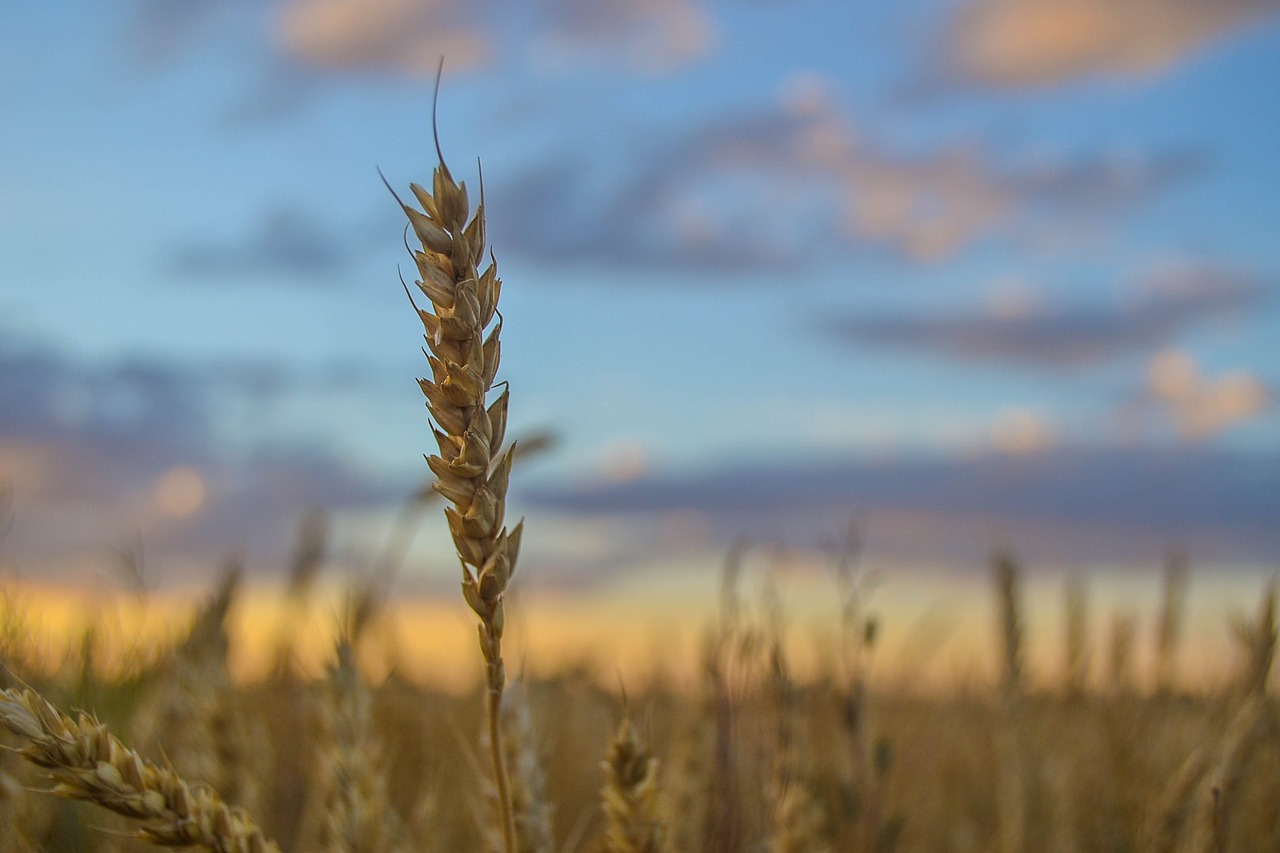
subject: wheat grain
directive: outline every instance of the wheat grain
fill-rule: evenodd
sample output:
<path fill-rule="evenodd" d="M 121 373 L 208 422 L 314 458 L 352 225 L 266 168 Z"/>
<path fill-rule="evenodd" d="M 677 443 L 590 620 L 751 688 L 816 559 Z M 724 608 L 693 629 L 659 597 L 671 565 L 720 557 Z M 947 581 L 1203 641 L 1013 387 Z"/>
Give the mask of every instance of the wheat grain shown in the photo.
<path fill-rule="evenodd" d="M 46 769 L 55 782 L 52 794 L 92 802 L 131 819 L 138 825 L 137 836 L 162 846 L 196 846 L 219 853 L 279 853 L 278 847 L 266 838 L 247 813 L 227 805 L 210 787 L 190 784 L 171 771 L 145 760 L 112 736 L 104 725 L 84 713 L 74 720 L 32 690 L 7 689 L 0 692 L 0 722 L 28 744 L 20 751 L 31 762 Z"/>

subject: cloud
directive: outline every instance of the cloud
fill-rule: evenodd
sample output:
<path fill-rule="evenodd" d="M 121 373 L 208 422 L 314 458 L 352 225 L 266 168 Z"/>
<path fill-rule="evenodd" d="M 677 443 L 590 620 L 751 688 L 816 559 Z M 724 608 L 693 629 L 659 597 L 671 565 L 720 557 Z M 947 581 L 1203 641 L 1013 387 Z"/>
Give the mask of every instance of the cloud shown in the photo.
<path fill-rule="evenodd" d="M 701 57 L 711 48 L 713 33 L 710 18 L 690 0 L 545 0 L 529 3 L 444 0 L 288 0 L 277 19 L 276 36 L 287 56 L 324 69 L 386 70 L 417 75 L 433 75 L 441 57 L 447 57 L 449 71 L 469 70 L 503 61 L 513 53 L 535 51 L 524 58 L 559 63 L 587 60 L 653 71 L 665 71 Z"/>
<path fill-rule="evenodd" d="M 1146 393 L 1150 400 L 1164 406 L 1174 419 L 1180 434 L 1188 440 L 1201 440 L 1216 435 L 1265 412 L 1276 399 L 1276 394 L 1254 375 L 1244 371 L 1231 371 L 1216 377 L 1205 376 L 1189 353 L 1167 348 L 1155 354 L 1149 362 Z"/>
<path fill-rule="evenodd" d="M 248 0 L 190 0 L 180 3 L 173 3 L 166 0 L 134 0 L 128 36 L 129 58 L 152 68 L 171 63 L 190 51 L 196 45 L 208 41 L 221 28 L 237 26 L 238 13 L 254 10 L 254 4 Z"/>
<path fill-rule="evenodd" d="M 1274 496 L 1280 488 L 1280 457 L 1235 456 L 1201 447 L 1153 448 L 1110 448 L 1058 445 L 1039 452 L 983 454 L 965 457 L 921 457 L 872 460 L 848 456 L 730 464 L 700 472 L 521 492 L 527 503 L 579 517 L 650 519 L 658 527 L 665 518 L 695 518 L 722 544 L 739 535 L 812 541 L 843 528 L 851 516 L 864 519 L 873 549 L 906 556 L 951 559 L 983 556 L 994 544 L 1009 544 L 1033 559 L 1104 560 L 1149 557 L 1177 544 L 1199 557 L 1280 560 L 1280 531 L 1274 523 Z"/>
<path fill-rule="evenodd" d="M 854 343 L 884 345 L 925 350 L 976 361 L 990 361 L 1039 367 L 1083 367 L 1122 353 L 1164 346 L 1191 324 L 1209 319 L 1240 314 L 1262 302 L 1267 292 L 1259 282 L 1232 271 L 1204 266 L 1188 266 L 1152 273 L 1145 281 L 1139 296 L 1126 303 L 1109 305 L 1053 306 L 1031 304 L 1014 311 L 995 309 L 969 315 L 874 317 L 853 316 L 822 320 L 821 324 L 833 338 Z"/>
<path fill-rule="evenodd" d="M 194 239 L 172 251 L 169 261 L 171 270 L 189 282 L 217 280 L 221 284 L 232 284 L 251 276 L 263 277 L 281 284 L 338 284 L 354 262 L 369 253 L 372 242 L 361 238 L 368 228 L 339 228 L 308 210 L 293 204 L 276 204 L 265 211 L 258 222 L 236 241 L 224 242 Z"/>
<path fill-rule="evenodd" d="M 980 85 L 1010 88 L 1057 84 L 1088 76 L 1145 77 L 1163 72 L 1206 45 L 1280 10 L 1276 0 L 1221 0 L 1207 3 L 1200 0 L 1133 0 L 1124 3 L 1107 0 L 970 0 L 949 22 L 937 52 L 942 57 L 935 74 L 939 81 L 961 79 Z"/>
<path fill-rule="evenodd" d="M 1204 173 L 1209 161 L 1204 152 L 1192 150 L 1172 150 L 1145 156 L 1122 152 L 1105 152 L 1073 161 L 1061 158 L 1042 160 L 1009 177 L 1009 185 L 1019 196 L 1035 200 L 1042 205 L 1062 207 L 1088 213 L 1107 212 L 1139 204 L 1165 188 L 1187 181 Z"/>
<path fill-rule="evenodd" d="M 1029 408 L 1018 407 L 1001 410 L 992 423 L 990 440 L 993 449 L 1011 455 L 1025 455 L 1044 452 L 1058 443 L 1058 431 L 1043 415 Z"/>
<path fill-rule="evenodd" d="M 710 121 L 670 140 L 647 140 L 645 150 L 624 152 L 622 162 L 606 162 L 617 151 L 560 150 L 493 192 L 492 234 L 500 246 L 550 261 L 737 271 L 763 267 L 792 269 L 825 252 L 853 249 L 882 250 L 916 261 L 939 261 L 982 241 L 1017 238 L 1026 226 L 1050 228 L 1075 220 L 1098 221 L 1200 171 L 1203 157 L 1187 152 L 1121 158 L 1106 154 L 1012 168 L 989 147 L 964 143 L 925 153 L 900 154 L 855 126 L 833 100 L 821 79 L 795 80 L 777 106 L 750 114 Z M 542 214 L 548 207 L 558 211 L 554 221 Z"/>
<path fill-rule="evenodd" d="M 583 54 L 599 59 L 609 59 L 608 53 L 624 57 L 630 66 L 657 73 L 663 72 L 697 59 L 709 52 L 714 42 L 712 22 L 703 11 L 687 0 L 548 0 L 546 18 L 549 52 L 569 56 Z"/>
<path fill-rule="evenodd" d="M 427 75 L 434 74 L 441 57 L 448 56 L 451 70 L 457 71 L 476 67 L 491 59 L 495 50 L 481 14 L 483 5 L 449 0 L 289 0 L 279 11 L 276 34 L 281 47 L 291 56 L 320 67 L 334 69 L 381 69 Z"/>
<path fill-rule="evenodd" d="M 146 359 L 126 359 L 111 363 L 77 362 L 50 350 L 0 341 L 0 489 L 11 489 L 13 525 L 5 544 L 7 561 L 19 569 L 56 573 L 76 555 L 89 555 L 100 567 L 110 564 L 111 549 L 133 531 L 141 531 L 149 554 L 175 566 L 214 566 L 230 549 L 247 548 L 257 560 L 281 558 L 291 545 L 289 532 L 297 515 L 310 508 L 341 509 L 380 507 L 401 499 L 416 484 L 393 482 L 364 473 L 338 453 L 320 444 L 270 445 L 260 440 L 236 448 L 223 441 L 220 417 L 234 400 L 252 399 L 266 388 L 321 386 L 324 380 L 294 371 L 243 364 L 183 367 Z"/>

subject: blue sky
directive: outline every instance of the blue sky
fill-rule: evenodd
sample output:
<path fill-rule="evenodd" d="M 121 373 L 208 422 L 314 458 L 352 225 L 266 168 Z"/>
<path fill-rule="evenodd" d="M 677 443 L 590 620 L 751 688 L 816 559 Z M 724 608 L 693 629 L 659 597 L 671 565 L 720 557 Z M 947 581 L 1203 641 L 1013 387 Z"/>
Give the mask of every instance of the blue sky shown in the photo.
<path fill-rule="evenodd" d="M 1280 243 L 1280 164 L 1274 155 L 1280 105 L 1280 4 L 1258 0 L 1113 4 L 1084 0 L 986 0 L 909 4 L 768 0 L 491 0 L 207 0 L 136 3 L 35 3 L 4 11 L 0 39 L 0 468 L 9 506 L 0 562 L 29 577 L 110 577 L 120 551 L 141 547 L 160 580 L 197 576 L 237 549 L 259 570 L 279 572 L 306 509 L 332 510 L 343 559 L 366 564 L 384 541 L 394 513 L 426 479 L 417 323 L 399 287 L 402 222 L 375 169 L 398 187 L 430 177 L 430 90 L 439 56 L 447 61 L 438 116 L 446 157 L 462 176 L 483 160 L 492 244 L 504 279 L 504 378 L 511 380 L 513 432 L 554 434 L 554 446 L 518 469 L 513 501 L 530 522 L 529 574 L 575 584 L 719 553 L 738 534 L 811 543 L 860 518 L 872 553 L 888 559 L 970 565 L 1001 544 L 1035 559 L 1076 565 L 1155 560 L 1174 547 L 1201 561 L 1273 566 L 1280 555 Z M 407 578 L 451 577 L 442 522 L 429 511 Z"/>

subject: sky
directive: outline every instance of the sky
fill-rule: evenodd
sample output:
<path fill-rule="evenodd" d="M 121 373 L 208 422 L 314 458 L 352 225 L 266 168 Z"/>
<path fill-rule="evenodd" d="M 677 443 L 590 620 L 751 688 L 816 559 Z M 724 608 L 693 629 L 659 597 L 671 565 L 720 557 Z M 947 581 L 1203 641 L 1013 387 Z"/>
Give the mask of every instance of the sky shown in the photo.
<path fill-rule="evenodd" d="M 1273 569 L 1280 560 L 1280 162 L 1280 4 L 1271 0 L 960 0 L 911 4 L 825 0 L 212 0 L 54 3 L 8 6 L 0 23 L 0 567 L 28 579 L 119 584 L 129 562 L 154 586 L 210 579 L 231 552 L 262 577 L 281 577 L 306 513 L 330 514 L 334 561 L 367 570 L 394 541 L 397 515 L 426 482 L 430 429 L 415 378 L 424 371 L 419 324 L 401 290 L 404 223 L 377 170 L 398 190 L 431 177 L 432 87 L 442 56 L 439 137 L 454 173 L 474 187 L 482 163 L 492 247 L 503 279 L 503 379 L 511 382 L 511 434 L 551 442 L 516 465 L 509 515 L 528 519 L 519 583 L 561 590 L 625 588 L 647 573 L 702 571 L 740 537 L 802 549 L 839 537 L 854 519 L 871 562 L 961 573 L 1007 547 L 1035 565 L 1118 572 L 1180 550 L 1198 567 Z M 400 582 L 413 589 L 455 589 L 456 573 L 438 503 L 416 516 Z"/>

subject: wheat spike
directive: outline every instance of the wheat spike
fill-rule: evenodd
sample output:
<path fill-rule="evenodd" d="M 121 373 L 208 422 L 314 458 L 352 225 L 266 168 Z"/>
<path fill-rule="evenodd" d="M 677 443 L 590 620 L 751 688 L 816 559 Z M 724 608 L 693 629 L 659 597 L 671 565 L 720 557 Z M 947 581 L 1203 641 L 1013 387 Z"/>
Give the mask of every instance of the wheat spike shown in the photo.
<path fill-rule="evenodd" d="M 642 742 L 635 726 L 629 718 L 624 720 L 609 746 L 602 764 L 605 775 L 605 784 L 602 791 L 602 806 L 605 818 L 604 849 L 607 853 L 658 853 L 662 849 L 663 833 L 657 814 L 657 759 L 650 754 Z"/>
<path fill-rule="evenodd" d="M 479 642 L 484 659 L 491 760 L 503 816 L 504 849 L 515 853 L 516 835 L 500 723 L 505 674 L 502 647 L 504 624 L 504 595 L 517 561 L 523 522 L 509 532 L 503 524 L 513 448 L 502 449 L 506 428 L 509 393 L 506 389 L 491 402 L 487 400 L 499 367 L 501 318 L 497 311 L 501 285 L 494 260 L 480 270 L 485 254 L 485 220 L 483 196 L 472 216 L 466 185 L 454 181 L 437 143 L 438 160 L 431 189 L 410 184 L 422 210 L 400 203 L 422 248 L 410 251 L 421 278 L 416 282 L 430 309 L 415 308 L 424 327 L 430 377 L 418 380 L 432 418 L 438 453 L 426 459 L 436 478 L 434 487 L 451 505 L 444 510 L 461 564 L 463 597 L 479 618 Z"/>
<path fill-rule="evenodd" d="M 84 713 L 74 720 L 32 690 L 7 689 L 0 692 L 0 722 L 28 744 L 20 751 L 31 762 L 46 769 L 56 783 L 52 794 L 93 802 L 137 822 L 139 837 L 161 846 L 195 846 L 220 853 L 279 853 L 279 848 L 268 839 L 244 811 L 228 806 L 210 787 L 188 784 L 171 771 L 145 760 L 112 736 L 104 725 Z"/>

